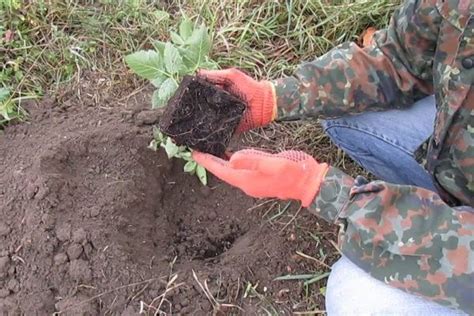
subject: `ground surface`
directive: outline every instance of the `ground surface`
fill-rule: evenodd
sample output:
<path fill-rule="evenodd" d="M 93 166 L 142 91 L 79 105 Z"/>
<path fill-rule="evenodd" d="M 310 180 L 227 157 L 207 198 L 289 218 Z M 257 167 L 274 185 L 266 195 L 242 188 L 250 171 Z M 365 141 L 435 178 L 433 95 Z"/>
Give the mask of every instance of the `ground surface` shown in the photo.
<path fill-rule="evenodd" d="M 154 39 L 165 40 L 170 29 L 175 31 L 183 13 L 197 23 L 204 22 L 213 29 L 212 58 L 223 67 L 237 66 L 259 79 L 273 79 L 292 74 L 298 64 L 315 58 L 341 42 L 358 39 L 358 35 L 369 26 L 383 27 L 400 0 L 317 0 L 313 1 L 295 0 L 283 5 L 279 1 L 203 0 L 176 1 L 114 0 L 86 1 L 61 0 L 42 1 L 0 1 L 0 90 L 6 88 L 11 95 L 0 101 L 0 128 L 9 125 L 0 138 L 0 315 L 43 315 L 55 312 L 70 315 L 134 315 L 142 309 L 149 314 L 158 312 L 208 315 L 211 310 L 244 314 L 287 314 L 324 311 L 325 282 L 329 267 L 338 257 L 335 228 L 325 226 L 296 205 L 271 201 L 255 201 L 211 178 L 209 189 L 202 188 L 197 179 L 182 172 L 182 166 L 146 149 L 157 114 L 143 110 L 150 107 L 151 96 L 147 85 L 130 72 L 123 63 L 124 56 L 141 49 L 151 49 Z M 363 172 L 331 144 L 314 122 L 278 124 L 246 134 L 237 145 L 265 148 L 269 150 L 300 149 L 353 175 Z M 36 105 L 27 107 L 20 99 L 31 97 L 41 101 Z M 281 275 L 290 275 L 299 281 L 272 281 Z M 30 118 L 23 116 L 22 105 L 31 113 Z M 225 303 L 240 306 L 224 308 Z"/>
<path fill-rule="evenodd" d="M 275 218 L 280 214 L 268 213 L 264 216 L 254 200 L 212 178 L 209 187 L 203 187 L 196 178 L 183 173 L 181 164 L 146 148 L 150 138 L 150 127 L 142 123 L 152 123 L 156 115 L 146 110 L 139 104 L 113 111 L 92 107 L 76 110 L 47 100 L 30 108 L 31 122 L 9 126 L 0 140 L 0 168 L 4 171 L 0 180 L 0 312 L 10 314 L 44 315 L 59 312 L 69 315 L 85 314 L 89 315 L 108 314 L 129 315 L 138 313 L 140 308 L 152 314 L 159 309 L 165 312 L 207 314 L 214 310 L 239 313 L 261 313 L 266 310 L 288 314 L 294 310 L 307 310 L 313 304 L 321 305 L 320 282 L 308 287 L 312 292 L 310 297 L 298 281 L 272 281 L 277 276 L 313 271 L 316 276 L 326 269 L 323 264 L 297 256 L 296 251 L 315 257 L 322 251 L 334 251 L 326 238 L 334 239 L 333 230 L 320 226 L 312 216 L 291 214 L 291 209 L 285 210 L 294 219 L 283 226 L 267 219 L 270 214 Z M 325 231 L 319 246 L 310 236 L 299 236 L 300 225 L 314 232 Z M 240 307 L 220 307 L 207 298 L 198 281 L 206 288 L 219 304 L 234 304 Z M 335 256 L 325 256 L 324 261 L 329 265 Z"/>

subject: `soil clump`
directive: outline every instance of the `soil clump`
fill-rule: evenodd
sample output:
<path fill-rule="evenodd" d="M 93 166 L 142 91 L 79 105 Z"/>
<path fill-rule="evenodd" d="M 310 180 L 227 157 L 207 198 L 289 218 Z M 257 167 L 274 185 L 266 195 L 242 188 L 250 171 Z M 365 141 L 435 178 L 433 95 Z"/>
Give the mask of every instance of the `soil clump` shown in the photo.
<path fill-rule="evenodd" d="M 198 77 L 185 76 L 173 97 L 170 99 L 159 124 L 161 131 L 172 138 L 177 145 L 184 145 L 197 150 L 219 156 L 223 155 L 240 121 L 246 106 L 241 100 L 222 89 Z"/>

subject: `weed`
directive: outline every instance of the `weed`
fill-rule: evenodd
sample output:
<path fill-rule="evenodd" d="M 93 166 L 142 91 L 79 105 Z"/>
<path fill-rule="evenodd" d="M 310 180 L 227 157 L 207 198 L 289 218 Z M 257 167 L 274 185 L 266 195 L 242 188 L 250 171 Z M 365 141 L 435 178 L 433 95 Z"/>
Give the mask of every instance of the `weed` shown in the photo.
<path fill-rule="evenodd" d="M 12 120 L 22 120 L 26 115 L 26 113 L 21 106 L 21 102 L 30 99 L 34 99 L 36 96 L 23 96 L 13 97 L 9 89 L 4 87 L 0 89 L 0 127 L 2 127 Z"/>
<path fill-rule="evenodd" d="M 329 276 L 328 272 L 324 273 L 309 274 L 295 275 L 287 275 L 278 277 L 273 280 L 278 281 L 282 281 L 299 280 L 303 280 L 304 282 L 304 286 L 308 286 L 312 284 Z"/>

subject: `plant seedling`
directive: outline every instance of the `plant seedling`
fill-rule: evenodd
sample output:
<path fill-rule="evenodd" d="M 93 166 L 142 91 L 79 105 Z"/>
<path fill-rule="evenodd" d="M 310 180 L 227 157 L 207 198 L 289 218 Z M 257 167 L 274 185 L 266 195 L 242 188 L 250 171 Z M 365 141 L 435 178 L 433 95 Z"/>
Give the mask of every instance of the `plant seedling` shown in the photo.
<path fill-rule="evenodd" d="M 201 68 L 216 69 L 218 65 L 210 59 L 208 55 L 211 47 L 211 40 L 206 26 L 195 27 L 191 20 L 185 19 L 179 24 L 179 33 L 170 31 L 171 42 L 154 41 L 155 50 L 139 51 L 125 57 L 125 63 L 138 75 L 149 80 L 156 88 L 152 98 L 152 107 L 157 108 L 169 104 L 159 124 L 162 129 L 163 133 L 155 128 L 154 139 L 150 145 L 154 150 L 162 146 L 166 151 L 169 158 L 177 157 L 186 161 L 184 171 L 197 175 L 202 183 L 207 183 L 206 170 L 193 161 L 189 148 L 193 148 L 220 156 L 223 154 L 245 108 L 242 102 L 225 91 L 191 75 Z"/>
<path fill-rule="evenodd" d="M 184 172 L 186 172 L 197 176 L 200 181 L 203 185 L 207 185 L 207 174 L 205 168 L 197 164 L 192 158 L 191 152 L 184 146 L 178 146 L 172 141 L 170 137 L 166 137 L 158 128 L 154 127 L 153 130 L 154 139 L 150 142 L 149 148 L 155 151 L 157 151 L 160 147 L 164 149 L 169 159 L 176 158 L 182 159 L 187 162 L 184 166 Z"/>

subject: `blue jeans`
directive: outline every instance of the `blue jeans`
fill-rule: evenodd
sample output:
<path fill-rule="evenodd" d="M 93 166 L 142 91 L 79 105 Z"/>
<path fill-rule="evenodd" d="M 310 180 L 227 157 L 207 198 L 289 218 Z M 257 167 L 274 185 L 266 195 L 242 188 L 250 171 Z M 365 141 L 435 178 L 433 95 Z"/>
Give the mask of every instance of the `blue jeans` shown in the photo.
<path fill-rule="evenodd" d="M 419 101 L 407 110 L 392 110 L 381 112 L 366 113 L 358 115 L 323 121 L 325 131 L 336 145 L 342 149 L 353 159 L 379 179 L 392 183 L 414 185 L 436 191 L 431 177 L 415 160 L 413 156 L 414 151 L 432 134 L 436 110 L 434 97 L 431 96 Z M 422 298 L 405 293 L 373 278 L 343 256 L 339 261 L 334 264 L 328 282 L 326 296 L 326 308 L 329 316 L 350 315 L 423 315 L 436 316 L 465 315 L 462 313 L 436 304 Z"/>

